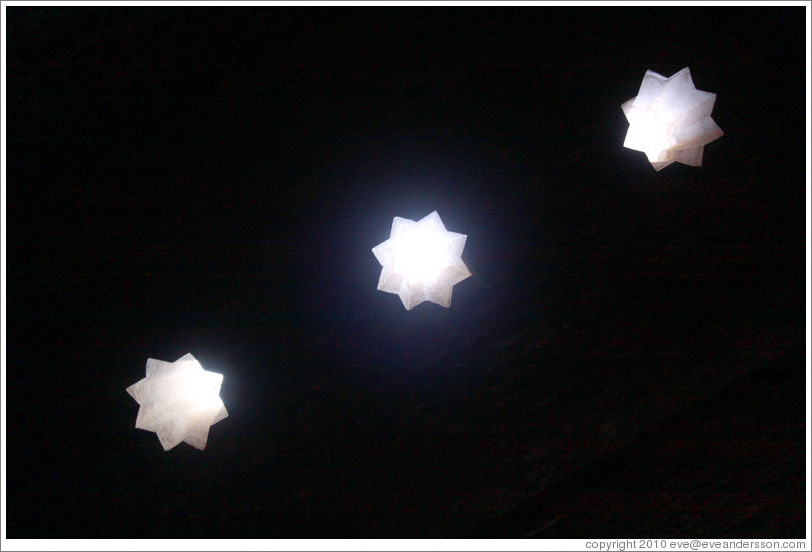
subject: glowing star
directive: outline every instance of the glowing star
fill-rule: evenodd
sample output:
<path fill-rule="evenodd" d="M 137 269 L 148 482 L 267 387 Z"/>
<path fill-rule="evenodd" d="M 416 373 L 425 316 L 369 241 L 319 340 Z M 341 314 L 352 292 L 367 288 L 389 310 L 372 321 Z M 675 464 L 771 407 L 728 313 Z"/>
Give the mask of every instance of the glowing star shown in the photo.
<path fill-rule="evenodd" d="M 410 310 L 424 301 L 430 301 L 445 307 L 450 307 L 453 286 L 469 277 L 471 273 L 461 259 L 467 236 L 462 234 L 447 231 L 438 213 L 434 211 L 417 222 L 399 217 L 394 218 L 389 238 L 371 250 L 383 267 L 377 289 L 398 295 L 406 309 Z"/>
<path fill-rule="evenodd" d="M 623 147 L 644 152 L 654 169 L 658 171 L 675 162 L 701 168 L 704 146 L 722 136 L 723 132 L 710 116 L 717 96 L 713 93 L 697 90 L 694 86 L 688 67 L 668 78 L 649 70 L 645 74 L 637 96 L 622 104 L 622 109 L 629 123 L 629 127 Z"/>
<path fill-rule="evenodd" d="M 146 377 L 125 389 L 140 404 L 135 428 L 156 432 L 164 450 L 170 450 L 182 441 L 201 450 L 205 449 L 210 426 L 225 418 L 228 414 L 219 395 L 223 378 L 222 374 L 205 371 L 197 360 L 189 353 L 174 362 L 167 362 L 149 358 L 146 365 Z"/>

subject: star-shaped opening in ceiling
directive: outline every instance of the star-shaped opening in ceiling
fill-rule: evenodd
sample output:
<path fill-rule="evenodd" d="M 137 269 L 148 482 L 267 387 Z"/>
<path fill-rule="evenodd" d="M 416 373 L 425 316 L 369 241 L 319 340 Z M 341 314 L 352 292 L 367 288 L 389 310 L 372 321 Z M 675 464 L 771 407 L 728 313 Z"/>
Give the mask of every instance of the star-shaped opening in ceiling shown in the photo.
<path fill-rule="evenodd" d="M 471 273 L 461 258 L 467 235 L 447 231 L 438 213 L 434 211 L 419 221 L 414 221 L 399 217 L 393 219 L 390 238 L 373 248 L 372 252 L 382 265 L 382 269 L 377 289 L 384 292 L 398 294 L 406 310 L 410 310 L 424 301 L 429 301 L 445 307 L 450 307 L 453 286 L 469 277 Z"/>
<path fill-rule="evenodd" d="M 147 360 L 145 378 L 125 389 L 140 405 L 135 428 L 156 432 L 163 449 L 168 451 L 183 441 L 200 450 L 205 449 L 210 426 L 225 418 L 228 414 L 219 394 L 223 378 L 222 374 L 205 371 L 197 360 L 189 353 L 174 362 L 167 362 L 151 358 Z"/>
<path fill-rule="evenodd" d="M 713 93 L 696 90 L 688 67 L 668 78 L 649 70 L 645 74 L 637 96 L 621 105 L 629 124 L 629 128 L 624 143 L 624 147 L 644 152 L 654 169 L 658 171 L 675 162 L 697 167 L 702 166 L 704 146 L 722 136 L 723 132 L 710 116 L 717 96 Z"/>

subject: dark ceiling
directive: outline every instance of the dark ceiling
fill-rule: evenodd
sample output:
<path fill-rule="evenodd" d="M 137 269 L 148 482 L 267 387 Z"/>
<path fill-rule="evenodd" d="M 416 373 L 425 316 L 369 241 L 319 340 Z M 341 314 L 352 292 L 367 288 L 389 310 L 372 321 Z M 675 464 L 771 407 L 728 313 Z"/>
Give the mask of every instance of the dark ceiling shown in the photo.
<path fill-rule="evenodd" d="M 398 538 L 805 537 L 805 196 L 806 188 L 805 7 L 254 7 L 7 7 L 7 216 L 6 517 L 8 538 L 279 537 Z M 713 116 L 726 135 L 706 147 L 703 168 L 673 165 L 657 174 L 642 153 L 622 148 L 627 123 L 619 106 L 636 94 L 646 69 L 669 76 L 687 65 L 698 89 L 718 94 Z M 154 433 L 133 429 L 138 405 L 123 390 L 142 377 L 147 357 L 173 361 L 189 351 L 224 379 L 221 395 L 231 415 L 212 427 L 205 452 L 183 445 L 164 453 Z M 396 296 L 375 290 L 380 268 L 370 249 L 387 238 L 393 217 L 419 218 L 437 209 L 448 229 L 469 236 L 463 258 L 474 275 L 456 286 L 449 310 L 427 302 L 407 313 Z"/>

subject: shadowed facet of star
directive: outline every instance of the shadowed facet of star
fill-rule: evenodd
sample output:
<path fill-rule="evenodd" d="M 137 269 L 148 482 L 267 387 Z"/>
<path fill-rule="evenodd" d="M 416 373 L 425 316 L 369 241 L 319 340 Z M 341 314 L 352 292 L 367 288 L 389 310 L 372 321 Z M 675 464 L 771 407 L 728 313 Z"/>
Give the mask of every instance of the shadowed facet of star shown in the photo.
<path fill-rule="evenodd" d="M 410 310 L 424 301 L 429 301 L 445 307 L 450 307 L 453 286 L 469 277 L 471 273 L 461 258 L 467 236 L 462 234 L 447 231 L 438 213 L 434 211 L 417 222 L 395 216 L 391 229 L 390 238 L 373 248 L 372 252 L 382 265 L 382 269 L 377 289 L 384 292 L 398 294 L 406 310 Z"/>
<path fill-rule="evenodd" d="M 629 123 L 629 127 L 623 147 L 644 152 L 655 170 L 659 171 L 674 162 L 701 168 L 704 146 L 722 136 L 723 132 L 710 116 L 717 96 L 713 93 L 697 90 L 694 86 L 689 69 L 687 67 L 668 78 L 649 70 L 645 74 L 637 96 L 622 104 L 622 109 Z"/>
<path fill-rule="evenodd" d="M 189 353 L 174 362 L 167 362 L 151 358 L 147 360 L 145 378 L 125 389 L 140 405 L 135 428 L 156 432 L 163 449 L 168 451 L 183 441 L 200 450 L 205 449 L 210 426 L 225 418 L 228 414 L 219 394 L 223 378 L 222 374 L 205 371 L 197 360 Z"/>

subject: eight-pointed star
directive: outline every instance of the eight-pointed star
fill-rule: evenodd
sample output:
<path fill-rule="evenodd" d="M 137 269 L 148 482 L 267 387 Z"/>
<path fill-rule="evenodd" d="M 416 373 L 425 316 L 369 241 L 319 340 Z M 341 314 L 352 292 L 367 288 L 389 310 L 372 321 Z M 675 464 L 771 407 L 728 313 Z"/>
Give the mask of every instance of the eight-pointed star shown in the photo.
<path fill-rule="evenodd" d="M 135 428 L 156 432 L 165 451 L 184 441 L 196 448 L 203 450 L 206 445 L 210 426 L 225 418 L 228 414 L 219 395 L 223 375 L 206 371 L 190 353 L 171 363 L 151 358 L 147 360 L 145 378 L 128 387 L 127 391 L 140 405 Z"/>
<path fill-rule="evenodd" d="M 466 243 L 466 235 L 450 232 L 446 229 L 438 213 L 434 211 L 417 222 L 395 216 L 389 238 L 371 250 L 382 266 L 378 290 L 398 295 L 406 309 L 410 310 L 424 301 L 430 301 L 445 307 L 450 307 L 453 286 L 472 275 L 460 257 Z"/>
<path fill-rule="evenodd" d="M 644 152 L 654 169 L 658 171 L 675 162 L 697 167 L 701 167 L 704 146 L 722 136 L 723 132 L 710 116 L 717 96 L 713 93 L 696 90 L 688 67 L 667 78 L 650 70 L 646 72 L 637 96 L 624 103 L 621 107 L 629 123 L 629 127 L 624 143 L 624 147 Z"/>

